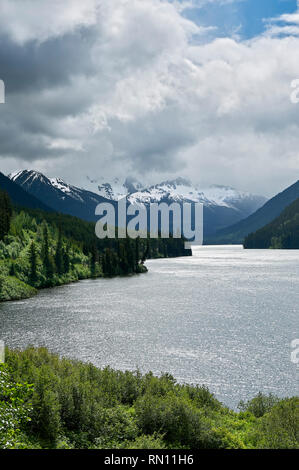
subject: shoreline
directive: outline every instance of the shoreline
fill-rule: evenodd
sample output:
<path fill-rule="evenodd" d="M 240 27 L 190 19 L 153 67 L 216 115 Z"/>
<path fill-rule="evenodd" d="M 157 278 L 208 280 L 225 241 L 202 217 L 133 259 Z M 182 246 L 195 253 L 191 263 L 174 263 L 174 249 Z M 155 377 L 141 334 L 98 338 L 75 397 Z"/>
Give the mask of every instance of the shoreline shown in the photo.
<path fill-rule="evenodd" d="M 117 277 L 132 277 L 136 275 L 145 274 L 148 272 L 148 268 L 143 265 L 143 269 L 136 273 L 131 273 L 127 275 L 119 276 L 108 276 L 100 275 L 95 277 L 91 276 L 83 277 L 65 282 L 58 283 L 52 286 L 44 286 L 39 288 L 33 287 L 21 281 L 17 278 L 12 276 L 8 276 L 4 278 L 5 288 L 12 280 L 15 284 L 14 286 L 17 290 L 17 292 L 9 298 L 4 299 L 0 299 L 0 305 L 9 302 L 15 302 L 32 298 L 36 296 L 41 291 L 48 289 L 53 289 L 57 287 L 65 286 L 77 283 L 84 280 L 110 279 Z"/>

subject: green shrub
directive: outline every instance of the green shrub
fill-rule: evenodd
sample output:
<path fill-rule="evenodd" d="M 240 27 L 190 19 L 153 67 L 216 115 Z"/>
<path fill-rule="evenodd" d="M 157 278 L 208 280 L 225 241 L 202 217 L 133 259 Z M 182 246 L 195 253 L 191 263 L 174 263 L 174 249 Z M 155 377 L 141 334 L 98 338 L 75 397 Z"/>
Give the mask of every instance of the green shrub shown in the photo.
<path fill-rule="evenodd" d="M 281 400 L 272 408 L 270 412 L 265 414 L 261 419 L 258 429 L 258 446 L 263 448 L 274 449 L 299 449 L 299 397 L 293 397 L 295 398 Z"/>
<path fill-rule="evenodd" d="M 21 429 L 26 422 L 30 421 L 29 415 L 31 410 L 28 402 L 31 392 L 31 387 L 26 383 L 14 383 L 11 378 L 9 369 L 4 365 L 0 363 L 0 449 L 6 449 L 23 448 L 28 447 L 26 439 L 22 433 Z"/>
<path fill-rule="evenodd" d="M 130 449 L 166 449 L 166 444 L 163 440 L 164 436 L 159 434 L 154 434 L 152 435 L 142 435 L 138 437 L 133 441 L 129 441 L 125 442 L 123 446 L 119 448 Z"/>
<path fill-rule="evenodd" d="M 21 420 L 21 415 L 16 415 L 18 440 L 12 433 L 11 446 L 22 445 L 29 448 L 180 448 L 217 449 L 256 448 L 298 448 L 298 398 L 282 400 L 260 395 L 243 406 L 243 411 L 237 413 L 225 407 L 204 387 L 177 384 L 174 378 L 167 373 L 158 378 L 151 373 L 143 375 L 139 372 L 126 372 L 116 371 L 109 368 L 99 369 L 91 364 L 85 364 L 79 361 L 60 359 L 58 355 L 49 353 L 48 349 L 31 347 L 23 351 L 7 350 L 6 357 L 11 383 L 27 383 L 34 384 L 31 399 L 22 398 L 21 410 L 31 408 L 26 416 L 30 418 L 30 422 Z"/>
<path fill-rule="evenodd" d="M 279 398 L 271 394 L 267 395 L 263 395 L 261 392 L 256 397 L 249 401 L 245 403 L 246 402 L 241 401 L 238 406 L 241 411 L 247 411 L 251 413 L 258 418 L 263 416 L 267 413 L 279 402 Z"/>
<path fill-rule="evenodd" d="M 192 448 L 216 448 L 221 446 L 221 442 L 213 431 L 211 418 L 205 409 L 199 409 L 186 398 L 170 393 L 163 397 L 154 396 L 147 394 L 139 399 L 135 404 L 138 423 L 143 434 L 151 435 L 155 433 L 160 433 L 164 435 L 167 442 Z"/>

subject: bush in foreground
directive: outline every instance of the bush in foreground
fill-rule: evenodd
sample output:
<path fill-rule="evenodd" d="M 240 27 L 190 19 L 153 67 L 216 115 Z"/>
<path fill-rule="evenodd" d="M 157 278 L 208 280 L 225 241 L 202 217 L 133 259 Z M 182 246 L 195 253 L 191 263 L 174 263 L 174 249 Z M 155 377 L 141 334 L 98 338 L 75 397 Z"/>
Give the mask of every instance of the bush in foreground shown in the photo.
<path fill-rule="evenodd" d="M 18 400 L 15 413 L 5 433 L 13 438 L 0 441 L 0 447 L 59 448 L 123 448 L 128 449 L 153 448 L 195 448 L 199 449 L 208 448 L 299 448 L 298 424 L 299 397 L 281 400 L 272 396 L 266 397 L 261 395 L 241 406 L 242 410 L 238 413 L 225 407 L 204 387 L 177 384 L 174 378 L 167 373 L 157 378 L 151 373 L 143 375 L 139 372 L 120 372 L 109 368 L 99 369 L 92 365 L 59 357 L 45 349 L 28 348 L 24 351 L 8 350 L 5 380 L 0 397 L 0 423 L 6 422 L 7 405 L 17 389 Z M 12 391 L 5 396 L 5 389 Z"/>

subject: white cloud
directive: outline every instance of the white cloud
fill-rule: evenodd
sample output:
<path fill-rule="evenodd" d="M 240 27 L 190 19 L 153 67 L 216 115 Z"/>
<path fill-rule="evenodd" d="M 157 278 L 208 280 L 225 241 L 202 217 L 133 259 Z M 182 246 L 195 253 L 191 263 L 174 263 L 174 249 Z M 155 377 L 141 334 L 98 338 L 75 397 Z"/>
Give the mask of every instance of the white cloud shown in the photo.
<path fill-rule="evenodd" d="M 178 5 L 158 0 L 118 0 L 50 2 L 53 7 L 48 24 L 40 20 L 49 12 L 44 12 L 40 1 L 26 0 L 4 0 L 0 26 L 7 24 L 6 31 L 12 39 L 25 47 L 27 41 L 34 39 L 44 42 L 50 37 L 60 37 L 59 47 L 63 47 L 63 34 L 77 32 L 80 26 L 91 26 L 92 40 L 87 42 L 85 53 L 89 60 L 87 68 L 86 61 L 80 72 L 71 72 L 68 80 L 22 96 L 10 97 L 15 106 L 7 109 L 7 119 L 22 130 L 20 144 L 13 148 L 14 142 L 0 145 L 0 151 L 7 159 L 7 169 L 18 157 L 26 161 L 26 165 L 52 170 L 58 175 L 80 184 L 88 172 L 92 175 L 119 171 L 123 173 L 129 171 L 150 174 L 158 179 L 158 173 L 181 173 L 207 183 L 231 184 L 241 188 L 269 194 L 281 189 L 297 178 L 299 167 L 299 108 L 290 103 L 291 81 L 299 76 L 298 59 L 299 39 L 295 33 L 293 37 L 277 37 L 272 26 L 272 32 L 245 42 L 229 38 L 217 39 L 205 44 L 199 44 L 192 39 L 196 36 L 205 34 L 205 29 L 182 17 Z M 16 9 L 23 4 L 32 8 Z M 280 18 L 280 22 L 289 22 L 289 18 Z M 20 111 L 20 99 L 25 111 Z M 38 155 L 38 144 L 42 149 Z"/>
<path fill-rule="evenodd" d="M 77 27 L 82 26 L 89 26 L 96 23 L 97 4 L 101 3 L 96 0 L 51 0 L 45 5 L 45 0 L 1 0 L 0 9 L 0 30 L 10 35 L 13 40 L 21 44 L 31 40 L 45 41 L 50 38 L 62 35 L 73 30 Z"/>
<path fill-rule="evenodd" d="M 299 0 L 297 0 L 297 12 L 290 14 L 283 14 L 277 17 L 272 18 L 268 20 L 267 19 L 268 27 L 265 34 L 272 37 L 279 36 L 289 36 L 287 35 L 299 36 Z"/>

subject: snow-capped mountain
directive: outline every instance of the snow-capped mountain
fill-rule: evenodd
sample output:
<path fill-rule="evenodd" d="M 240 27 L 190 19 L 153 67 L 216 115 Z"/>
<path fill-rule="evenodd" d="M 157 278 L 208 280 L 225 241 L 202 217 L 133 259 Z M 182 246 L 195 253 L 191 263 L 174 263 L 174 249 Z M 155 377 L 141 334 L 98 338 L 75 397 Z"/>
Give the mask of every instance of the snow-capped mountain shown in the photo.
<path fill-rule="evenodd" d="M 36 171 L 23 170 L 9 175 L 10 179 L 21 186 L 32 195 L 36 197 L 56 211 L 76 216 L 89 221 L 97 220 L 95 213 L 95 208 L 97 204 L 108 200 L 114 204 L 125 195 L 131 204 L 142 204 L 148 205 L 154 202 L 164 202 L 168 203 L 177 202 L 181 204 L 185 202 L 201 202 L 204 206 L 204 229 L 205 235 L 210 235 L 223 228 L 238 222 L 253 213 L 266 202 L 266 198 L 239 191 L 229 187 L 221 186 L 214 186 L 203 188 L 183 178 L 179 178 L 147 187 L 133 178 L 127 178 L 123 183 L 118 178 L 108 183 L 103 179 L 87 179 L 87 185 L 89 190 L 81 189 L 69 184 L 58 178 L 49 178 Z"/>
<path fill-rule="evenodd" d="M 254 212 L 267 201 L 266 197 L 253 195 L 249 193 L 239 191 L 230 187 L 216 185 L 205 188 L 197 185 L 193 185 L 190 181 L 182 178 L 178 178 L 174 180 L 167 181 L 133 193 L 128 196 L 128 200 L 133 204 L 141 203 L 148 204 L 155 202 L 165 202 L 169 204 L 175 202 L 182 204 L 185 202 L 195 203 L 199 202 L 204 205 L 204 235 L 207 236 L 228 225 L 236 223 Z"/>
<path fill-rule="evenodd" d="M 180 177 L 173 180 L 165 181 L 161 183 L 147 187 L 133 178 L 127 178 L 123 183 L 117 178 L 109 182 L 99 182 L 99 180 L 94 180 L 88 179 L 92 189 L 105 198 L 116 201 L 126 196 L 131 203 L 148 203 L 164 201 L 166 199 L 173 202 L 200 202 L 207 206 L 218 206 L 229 207 L 238 210 L 245 210 L 246 205 L 250 214 L 267 201 L 266 197 L 258 196 L 245 192 L 239 191 L 231 187 L 216 185 L 204 188 L 198 185 L 193 184 L 185 178 Z"/>
<path fill-rule="evenodd" d="M 107 199 L 116 201 L 135 192 L 140 191 L 144 189 L 144 185 L 143 185 L 133 177 L 127 177 L 123 183 L 119 178 L 114 178 L 107 183 L 104 177 L 98 178 L 91 178 L 87 176 L 87 180 L 85 186 L 87 188 L 91 191 L 96 192 L 103 197 L 107 198 Z"/>
<path fill-rule="evenodd" d="M 42 210 L 46 212 L 53 212 L 53 210 L 39 199 L 35 197 L 30 194 L 17 184 L 12 181 L 6 176 L 0 172 L 0 188 L 6 192 L 9 196 L 11 201 L 14 205 L 20 206 L 25 208 L 36 209 Z"/>
<path fill-rule="evenodd" d="M 246 211 L 245 206 L 247 206 L 249 212 L 253 212 L 265 202 L 266 198 L 239 191 L 230 187 L 215 185 L 205 188 L 192 184 L 189 180 L 182 178 L 178 178 L 174 180 L 167 181 L 133 193 L 128 196 L 131 203 L 138 202 L 148 203 L 161 201 L 167 199 L 174 202 L 200 202 L 207 206 L 222 206 L 242 211 Z"/>
<path fill-rule="evenodd" d="M 231 220 L 240 220 L 254 212 L 266 202 L 267 198 L 236 190 L 230 187 L 217 185 L 204 188 L 191 182 L 184 178 L 180 177 L 173 180 L 165 181 L 161 183 L 147 187 L 141 183 L 131 178 L 127 178 L 125 182 L 121 183 L 119 179 L 115 179 L 111 182 L 98 184 L 98 181 L 89 180 L 93 185 L 94 190 L 104 197 L 116 201 L 125 196 L 131 204 L 147 204 L 164 201 L 169 203 L 174 202 L 182 203 L 187 202 L 202 202 L 206 208 L 216 209 L 221 207 L 232 211 L 232 215 Z"/>
<path fill-rule="evenodd" d="M 76 187 L 68 184 L 59 178 L 49 178 L 37 171 L 22 170 L 17 172 L 12 173 L 8 176 L 11 180 L 19 185 L 28 192 L 56 211 L 75 216 L 90 221 L 98 220 L 95 214 L 95 209 L 98 204 L 107 201 L 101 195 L 82 189 Z"/>

